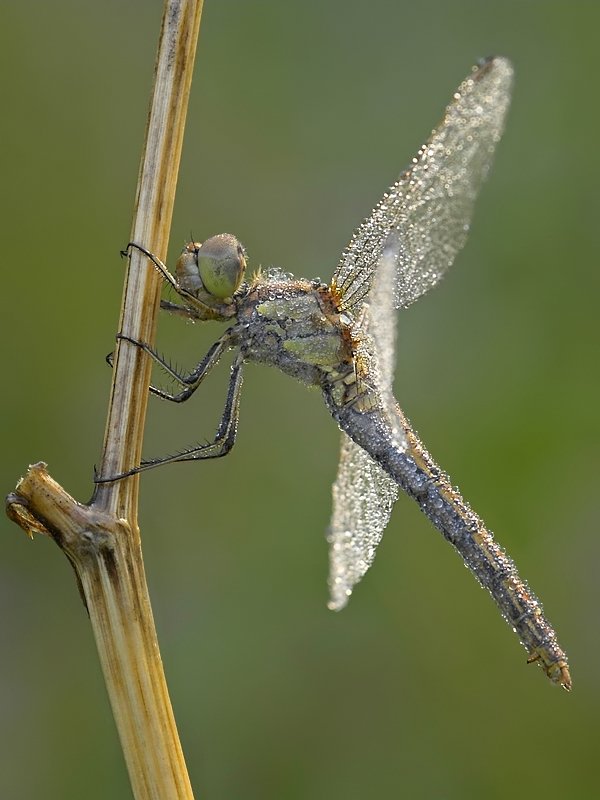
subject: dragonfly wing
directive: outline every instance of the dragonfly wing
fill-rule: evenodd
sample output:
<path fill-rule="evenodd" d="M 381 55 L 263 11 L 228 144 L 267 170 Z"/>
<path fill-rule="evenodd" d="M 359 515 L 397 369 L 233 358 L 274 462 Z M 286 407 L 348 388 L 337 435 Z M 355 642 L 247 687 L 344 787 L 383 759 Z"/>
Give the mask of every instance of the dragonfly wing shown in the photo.
<path fill-rule="evenodd" d="M 355 584 L 361 579 L 372 563 L 378 546 L 389 520 L 398 492 L 397 484 L 362 448 L 342 432 L 340 457 L 337 477 L 333 487 L 333 511 L 328 536 L 330 544 L 330 608 L 338 610 L 345 606 Z M 396 403 L 392 391 L 395 358 L 396 316 L 393 306 L 394 257 L 386 249 L 381 256 L 367 305 L 355 327 L 355 340 L 358 344 L 357 363 L 364 365 L 366 373 L 362 378 L 368 383 L 377 387 L 382 413 L 393 432 L 399 447 L 404 449 L 408 446 L 404 430 L 399 426 L 397 414 L 385 412 Z"/>
<path fill-rule="evenodd" d="M 377 390 L 382 416 L 387 420 L 400 447 L 407 447 L 405 432 L 397 422 L 397 415 L 387 412 L 395 402 L 392 389 L 396 327 L 395 307 L 409 305 L 438 281 L 465 242 L 475 198 L 488 170 L 500 135 L 509 100 L 512 69 L 507 61 L 498 57 L 480 64 L 459 87 L 441 123 L 397 183 L 393 185 L 372 214 L 357 230 L 337 269 L 332 284 L 338 292 L 343 306 L 354 313 L 357 377 Z M 373 459 L 346 435 L 342 434 L 340 460 L 333 492 L 333 513 L 328 536 L 330 543 L 330 607 L 338 610 L 346 604 L 353 588 L 371 565 L 398 494 L 397 485 Z"/>
<path fill-rule="evenodd" d="M 337 477 L 333 487 L 333 513 L 328 535 L 330 546 L 330 574 L 329 579 L 330 595 L 329 608 L 339 610 L 345 606 L 356 583 L 361 579 L 372 563 L 377 548 L 389 519 L 398 491 L 397 485 L 369 455 L 342 432 L 340 458 Z"/>
<path fill-rule="evenodd" d="M 374 359 L 366 359 L 369 363 L 369 371 L 373 373 L 382 401 L 383 408 L 387 408 L 389 404 L 395 402 L 392 392 L 395 364 L 395 355 L 397 320 L 394 304 L 394 284 L 396 272 L 396 254 L 394 250 L 387 247 L 380 256 L 373 278 L 368 300 L 361 314 L 361 321 L 357 326 L 357 339 L 360 347 L 373 354 Z"/>
<path fill-rule="evenodd" d="M 513 70 L 507 59 L 496 57 L 480 62 L 458 88 L 440 124 L 406 170 L 383 197 L 370 216 L 355 232 L 337 267 L 332 284 L 337 291 L 345 308 L 356 314 L 368 297 L 380 257 L 385 250 L 394 254 L 396 265 L 394 300 L 396 308 L 408 306 L 439 281 L 465 243 L 476 196 L 491 164 L 495 147 L 501 135 L 510 98 Z"/>

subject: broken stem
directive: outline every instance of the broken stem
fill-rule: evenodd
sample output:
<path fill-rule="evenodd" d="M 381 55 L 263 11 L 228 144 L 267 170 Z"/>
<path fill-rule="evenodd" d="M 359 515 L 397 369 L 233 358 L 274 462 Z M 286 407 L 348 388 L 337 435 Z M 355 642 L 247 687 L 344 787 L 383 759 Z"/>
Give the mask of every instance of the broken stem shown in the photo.
<path fill-rule="evenodd" d="M 30 534 L 43 533 L 52 537 L 72 563 L 90 619 L 135 798 L 140 800 L 193 797 L 165 680 L 145 578 L 137 513 L 138 475 L 115 483 L 99 484 L 90 504 L 80 504 L 49 476 L 43 464 L 35 464 L 7 499 L 7 514 Z M 136 197 L 131 239 L 146 246 L 163 259 L 166 253 L 203 0 L 166 0 L 158 49 L 154 87 Z M 151 363 L 138 348 L 120 347 L 118 341 L 100 475 L 118 474 L 140 462 Z M 125 281 L 119 330 L 135 340 L 153 341 L 160 296 L 160 277 L 137 249 L 132 253 Z"/>

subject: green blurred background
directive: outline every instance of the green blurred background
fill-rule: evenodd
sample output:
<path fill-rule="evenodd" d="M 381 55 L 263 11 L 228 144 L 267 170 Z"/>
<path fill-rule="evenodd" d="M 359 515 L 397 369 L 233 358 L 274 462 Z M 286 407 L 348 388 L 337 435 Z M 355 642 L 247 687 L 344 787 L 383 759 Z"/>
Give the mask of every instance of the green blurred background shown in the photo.
<path fill-rule="evenodd" d="M 327 550 L 325 540 L 339 436 L 318 395 L 258 365 L 247 368 L 238 444 L 227 460 L 167 467 L 142 477 L 141 517 L 146 567 L 170 690 L 197 797 L 261 799 L 593 797 L 599 782 L 598 505 L 598 40 L 600 5 L 589 2 L 278 2 L 206 1 L 171 241 L 171 263 L 185 239 L 230 230 L 246 244 L 252 265 L 277 265 L 299 275 L 329 277 L 352 230 L 415 152 L 475 59 L 493 52 L 509 56 L 517 67 L 514 101 L 491 179 L 484 189 L 468 246 L 441 287 L 400 316 L 396 394 L 430 449 L 507 548 L 541 599 L 571 659 L 575 689 L 570 696 L 547 682 L 450 548 L 411 502 L 401 496 L 375 563 L 347 609 L 338 616 L 326 610 Z M 30 461 L 47 460 L 53 476 L 82 501 L 89 497 L 103 434 L 110 373 L 102 361 L 114 342 L 124 266 L 117 253 L 127 241 L 162 4 L 107 2 L 4 2 L 0 9 L 1 154 L 4 287 L 1 487 L 8 493 Z M 128 798 L 128 783 L 89 627 L 68 563 L 49 540 L 32 542 L 5 520 L 1 550 L 0 798 Z M 228 370 L 224 364 L 187 407 L 151 404 L 145 450 L 152 457 L 212 435 L 223 403 Z M 159 327 L 160 347 L 190 367 L 221 330 L 164 318 Z"/>

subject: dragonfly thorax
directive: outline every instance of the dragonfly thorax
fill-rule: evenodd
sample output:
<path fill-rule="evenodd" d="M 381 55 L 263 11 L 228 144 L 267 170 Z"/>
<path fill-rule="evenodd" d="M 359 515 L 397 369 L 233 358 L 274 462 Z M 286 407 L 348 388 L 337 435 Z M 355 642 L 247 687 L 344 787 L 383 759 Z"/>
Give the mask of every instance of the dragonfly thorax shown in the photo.
<path fill-rule="evenodd" d="M 245 359 L 268 364 L 276 367 L 309 385 L 321 385 L 332 372 L 347 372 L 352 369 L 351 339 L 348 328 L 335 305 L 327 287 L 304 281 L 290 281 L 283 283 L 271 283 L 259 285 L 250 291 L 238 310 L 238 319 L 244 330 L 243 348 Z"/>

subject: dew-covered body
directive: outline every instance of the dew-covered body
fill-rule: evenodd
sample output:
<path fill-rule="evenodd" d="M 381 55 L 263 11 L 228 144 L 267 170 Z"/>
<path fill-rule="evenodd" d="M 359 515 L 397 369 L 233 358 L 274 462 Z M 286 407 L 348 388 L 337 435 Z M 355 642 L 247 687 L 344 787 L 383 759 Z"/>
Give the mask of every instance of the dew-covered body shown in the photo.
<path fill-rule="evenodd" d="M 539 659 L 552 680 L 562 682 L 567 662 L 550 624 L 545 620 L 539 602 L 519 576 L 514 564 L 425 449 L 395 400 L 384 405 L 378 389 L 380 379 L 368 356 L 357 362 L 362 333 L 358 321 L 341 309 L 330 287 L 316 282 L 288 279 L 260 283 L 241 291 L 236 300 L 236 324 L 232 329 L 232 342 L 240 347 L 245 359 L 273 366 L 308 385 L 320 388 L 330 412 L 344 433 L 387 473 L 394 483 L 415 500 L 423 511 L 459 553 L 480 584 L 490 592 L 508 623 L 516 630 L 531 658 Z M 332 608 L 342 607 L 347 600 L 348 584 L 346 575 L 336 587 L 335 562 L 331 578 Z M 368 568 L 371 559 L 366 559 L 352 580 Z"/>
<path fill-rule="evenodd" d="M 221 319 L 230 326 L 189 375 L 180 375 L 146 343 L 132 342 L 158 362 L 183 389 L 174 394 L 152 387 L 154 394 L 179 403 L 190 398 L 225 350 L 236 350 L 224 414 L 214 441 L 165 458 L 144 462 L 127 475 L 164 463 L 218 457 L 230 451 L 236 436 L 243 363 L 250 360 L 270 365 L 322 392 L 326 405 L 342 432 L 340 460 L 333 492 L 333 512 L 329 531 L 331 608 L 340 609 L 371 564 L 400 488 L 413 498 L 491 596 L 527 650 L 530 661 L 537 661 L 552 680 L 568 689 L 571 685 L 567 659 L 537 599 L 518 575 L 516 567 L 425 449 L 393 396 L 396 308 L 409 305 L 438 282 L 464 243 L 476 195 L 486 175 L 504 123 L 513 71 L 505 59 L 490 59 L 477 66 L 454 95 L 442 122 L 411 164 L 358 229 L 341 258 L 330 284 L 296 279 L 278 272 L 259 273 L 249 284 L 241 284 L 246 254 L 233 235 L 225 234 L 186 247 L 177 264 L 176 277 L 145 249 L 167 282 L 183 298 L 184 306 L 162 301 L 165 309 L 198 320 Z"/>
<path fill-rule="evenodd" d="M 290 279 L 286 281 L 276 280 L 257 284 L 251 287 L 237 299 L 237 325 L 234 329 L 234 336 L 248 361 L 260 362 L 275 367 L 310 386 L 321 386 L 331 372 L 353 372 L 353 358 L 350 325 L 350 319 L 337 308 L 329 287 L 321 283 Z"/>

